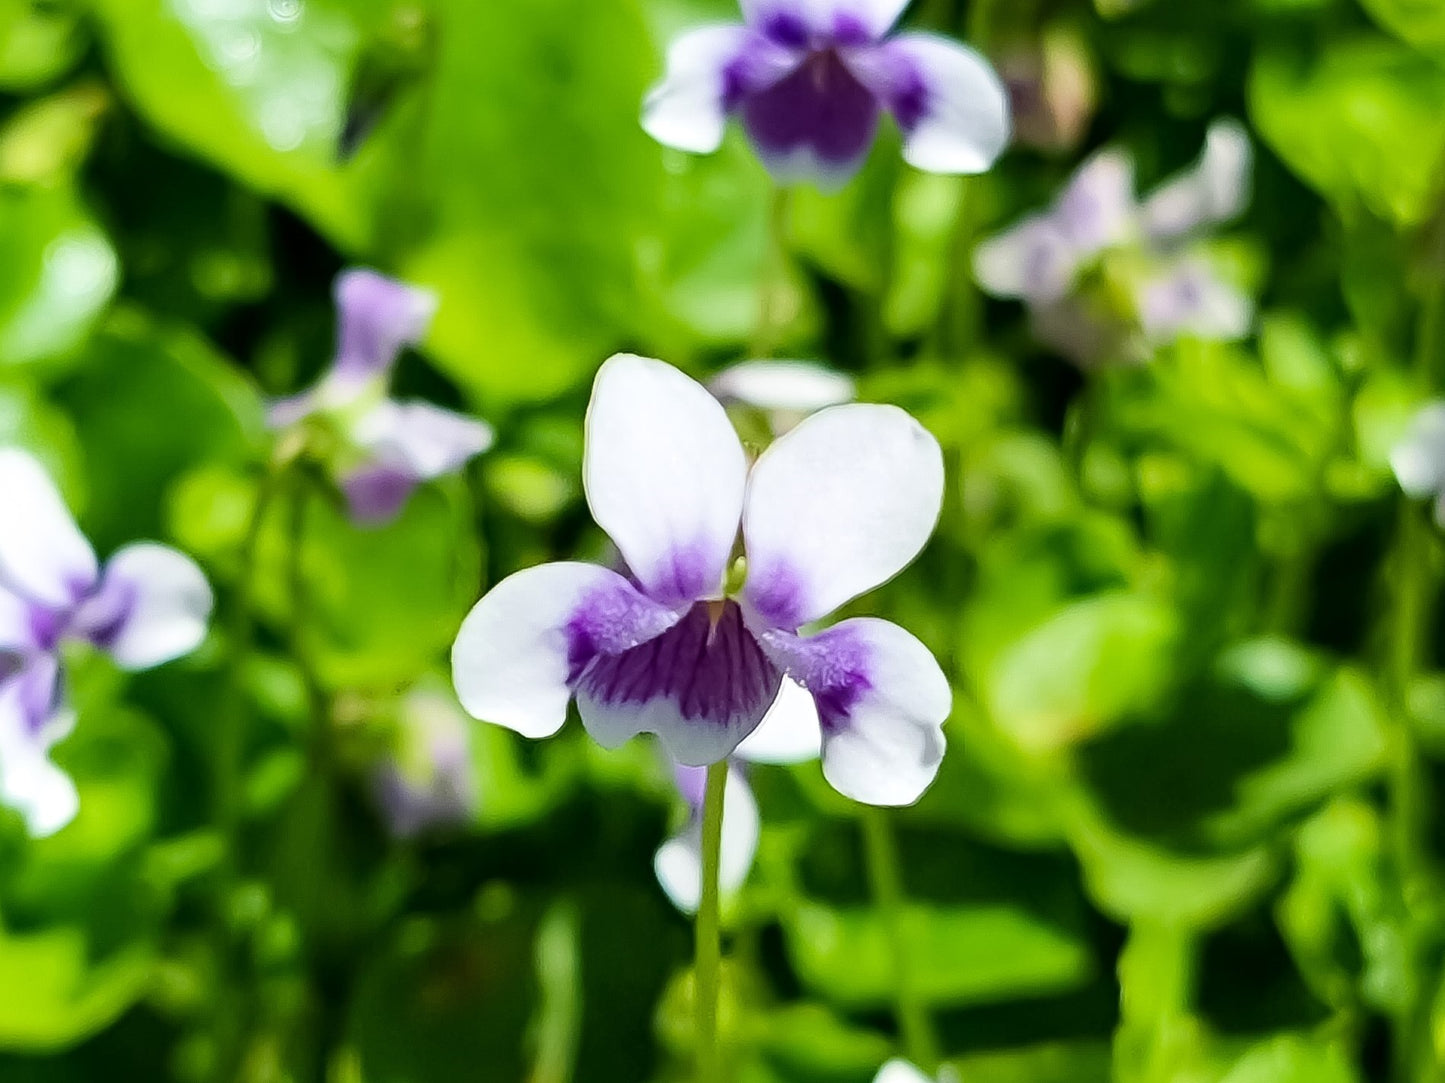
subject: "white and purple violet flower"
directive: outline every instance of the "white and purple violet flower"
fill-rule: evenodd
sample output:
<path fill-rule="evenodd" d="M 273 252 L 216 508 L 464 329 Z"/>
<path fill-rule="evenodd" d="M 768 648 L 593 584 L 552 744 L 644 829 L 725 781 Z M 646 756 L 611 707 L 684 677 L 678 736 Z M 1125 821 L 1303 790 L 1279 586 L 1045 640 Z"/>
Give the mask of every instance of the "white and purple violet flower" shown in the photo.
<path fill-rule="evenodd" d="M 824 775 L 839 792 L 868 804 L 895 805 L 915 802 L 935 777 L 944 749 L 943 724 L 951 708 L 951 687 L 927 648 L 901 627 L 880 619 L 852 618 L 810 635 L 801 630 L 900 572 L 924 547 L 940 512 L 944 475 L 940 446 L 917 422 L 896 407 L 859 404 L 832 407 L 810 417 L 767 449 L 752 466 L 721 404 L 699 384 L 663 362 L 622 354 L 601 366 L 587 414 L 583 485 L 594 517 L 616 544 L 632 576 L 582 563 L 553 563 L 515 573 L 493 588 L 466 618 L 453 650 L 454 678 L 460 700 L 471 715 L 533 737 L 550 736 L 562 726 L 574 696 L 585 728 L 603 747 L 617 747 L 639 732 L 655 733 L 674 762 L 704 766 L 727 758 L 761 722 L 789 677 L 810 692 L 820 718 Z M 743 558 L 733 557 L 741 534 Z"/>
<path fill-rule="evenodd" d="M 1445 528 L 1445 401 L 1433 401 L 1422 406 L 1411 420 L 1404 438 L 1390 451 L 1390 466 L 1402 490 L 1413 499 L 1433 499 L 1435 522 Z"/>
<path fill-rule="evenodd" d="M 669 46 L 665 78 L 647 95 L 643 111 L 643 128 L 663 145 L 696 153 L 711 153 L 720 147 L 728 117 L 739 117 L 757 154 L 778 182 L 810 181 L 822 187 L 835 187 L 854 175 L 871 149 L 883 111 L 892 114 L 904 136 L 904 159 L 919 169 L 937 173 L 972 174 L 987 170 L 1009 141 L 1007 93 L 993 69 L 978 53 L 946 38 L 921 32 L 889 34 L 908 0 L 740 0 L 744 24 L 702 27 L 681 35 Z"/>
<path fill-rule="evenodd" d="M 69 734 L 76 720 L 65 699 L 61 646 L 69 641 L 85 642 L 109 655 L 124 670 L 145 670 L 193 651 L 204 639 L 214 599 L 203 572 L 186 556 L 161 544 L 139 543 L 120 548 L 102 568 L 43 467 L 29 454 L 14 448 L 0 448 L 0 493 L 4 494 L 7 515 L 0 522 L 0 801 L 22 813 L 33 836 L 51 835 L 69 823 L 79 808 L 75 785 L 50 759 L 51 748 Z"/>
<path fill-rule="evenodd" d="M 1226 119 L 1212 124 L 1198 165 L 1160 186 L 1141 202 L 1135 194 L 1133 158 L 1121 149 L 1105 149 L 1081 165 L 1051 209 L 1030 215 L 1005 232 L 977 247 L 973 266 L 980 285 L 993 296 L 1021 299 L 1028 306 L 1037 336 L 1081 364 L 1147 360 L 1156 348 L 1185 335 L 1228 341 L 1248 334 L 1254 313 L 1252 300 L 1220 275 L 1208 258 L 1190 243 L 1208 228 L 1232 220 L 1248 205 L 1252 151 L 1243 127 Z"/>
<path fill-rule="evenodd" d="M 438 307 L 435 296 L 367 269 L 344 271 L 334 286 L 339 325 L 335 360 L 318 384 L 306 392 L 273 403 L 268 418 L 274 430 L 318 420 L 331 424 L 341 439 L 331 465 L 354 522 L 368 525 L 383 524 L 398 515 L 418 485 L 453 472 L 492 445 L 494 432 L 482 422 L 421 401 L 396 402 L 387 396 L 390 375 L 404 347 L 420 344 Z"/>

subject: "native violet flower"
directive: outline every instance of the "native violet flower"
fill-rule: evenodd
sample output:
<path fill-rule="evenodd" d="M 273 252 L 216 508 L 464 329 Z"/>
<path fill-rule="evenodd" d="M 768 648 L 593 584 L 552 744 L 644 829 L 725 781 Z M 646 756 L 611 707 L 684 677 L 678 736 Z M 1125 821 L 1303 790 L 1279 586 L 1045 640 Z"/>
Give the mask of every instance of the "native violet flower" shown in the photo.
<path fill-rule="evenodd" d="M 355 522 L 371 525 L 386 523 L 398 515 L 418 484 L 454 472 L 493 444 L 493 431 L 484 423 L 421 401 L 398 402 L 387 397 L 390 375 L 404 347 L 417 345 L 424 336 L 438 305 L 435 296 L 368 270 L 350 270 L 339 276 L 334 289 L 339 321 L 336 358 L 320 382 L 307 392 L 273 403 L 268 417 L 272 428 L 283 429 L 305 422 L 330 424 L 341 444 L 330 464 Z"/>
<path fill-rule="evenodd" d="M 1147 360 L 1156 348 L 1185 335 L 1228 341 L 1248 334 L 1253 318 L 1253 302 L 1220 276 L 1208 259 L 1188 243 L 1206 229 L 1236 217 L 1248 203 L 1251 150 L 1245 130 L 1232 120 L 1212 124 L 1199 164 L 1163 185 L 1140 204 L 1135 195 L 1133 161 L 1124 150 L 1102 150 L 1081 167 L 1050 210 L 1032 215 L 975 250 L 974 270 L 982 287 L 995 296 L 1021 299 L 1028 305 L 1037 336 L 1081 364 Z"/>
<path fill-rule="evenodd" d="M 423 684 L 407 693 L 401 701 L 398 722 L 397 746 L 392 757 L 382 764 L 373 775 L 374 793 L 389 831 L 395 838 L 410 839 L 438 829 L 455 828 L 469 823 L 476 813 L 479 797 L 476 773 L 473 765 L 469 723 L 448 690 Z"/>
<path fill-rule="evenodd" d="M 661 144 L 687 151 L 710 154 L 720 146 L 728 117 L 739 116 L 760 159 L 780 183 L 806 180 L 823 187 L 836 187 L 857 172 L 873 143 L 882 111 L 891 112 L 904 136 L 904 159 L 919 169 L 937 173 L 972 174 L 987 170 L 1009 141 L 1008 99 L 997 75 L 980 54 L 945 38 L 925 33 L 889 34 L 908 0 L 740 0 L 745 24 L 703 27 L 681 35 L 669 47 L 665 77 L 647 96 L 643 111 L 643 128 Z"/>
<path fill-rule="evenodd" d="M 191 652 L 205 637 L 213 596 L 202 571 L 186 556 L 161 544 L 139 543 L 121 548 L 102 568 L 42 466 L 28 454 L 12 447 L 0 449 L 0 489 L 7 506 L 0 524 L 0 800 L 21 812 L 32 835 L 54 834 L 74 817 L 79 803 L 73 782 L 50 760 L 50 750 L 71 731 L 75 717 L 65 704 L 61 646 L 68 641 L 86 642 L 110 655 L 123 670 L 144 670 Z"/>
<path fill-rule="evenodd" d="M 1412 420 L 1404 438 L 1391 452 L 1390 465 L 1402 490 L 1409 496 L 1416 499 L 1433 498 L 1436 523 L 1445 528 L 1445 401 L 1436 401 L 1423 406 Z"/>
<path fill-rule="evenodd" d="M 751 869 L 759 841 L 761 821 L 756 802 L 746 778 L 746 763 L 785 765 L 804 762 L 820 756 L 821 738 L 819 719 L 812 697 L 799 685 L 785 677 L 777 700 L 754 732 L 735 750 L 725 788 L 719 883 L 724 900 L 742 887 Z M 674 905 L 686 913 L 695 913 L 700 903 L 702 880 L 702 822 L 706 768 L 673 765 L 677 789 L 690 811 L 684 829 L 666 840 L 655 855 L 654 868 L 659 883 Z"/>
<path fill-rule="evenodd" d="M 495 586 L 468 615 L 453 650 L 454 677 L 462 705 L 474 716 L 538 738 L 558 731 L 574 695 L 585 727 L 603 747 L 616 747 L 640 732 L 656 733 L 671 759 L 690 767 L 725 759 L 759 724 L 788 676 L 810 692 L 821 719 L 824 775 L 842 794 L 877 805 L 916 801 L 935 775 L 944 750 L 942 725 L 952 706 L 949 684 L 927 648 L 902 628 L 880 619 L 853 618 L 811 635 L 799 631 L 901 571 L 925 545 L 940 511 L 944 472 L 939 445 L 917 422 L 896 407 L 853 404 L 822 410 L 771 445 L 752 466 L 720 403 L 699 384 L 660 361 L 621 354 L 598 372 L 587 416 L 583 485 L 594 517 L 613 539 L 632 576 L 581 563 L 548 564 L 516 573 Z M 745 560 L 733 560 L 740 527 Z"/>
<path fill-rule="evenodd" d="M 794 360 L 754 360 L 736 363 L 709 380 L 708 389 L 725 404 L 736 404 L 759 411 L 766 417 L 772 436 L 781 435 L 793 428 L 807 416 L 827 407 L 852 402 L 856 397 L 856 385 L 850 377 L 814 363 Z"/>
<path fill-rule="evenodd" d="M 901 1059 L 893 1059 L 886 1063 L 880 1070 L 873 1083 L 936 1083 L 910 1063 Z"/>

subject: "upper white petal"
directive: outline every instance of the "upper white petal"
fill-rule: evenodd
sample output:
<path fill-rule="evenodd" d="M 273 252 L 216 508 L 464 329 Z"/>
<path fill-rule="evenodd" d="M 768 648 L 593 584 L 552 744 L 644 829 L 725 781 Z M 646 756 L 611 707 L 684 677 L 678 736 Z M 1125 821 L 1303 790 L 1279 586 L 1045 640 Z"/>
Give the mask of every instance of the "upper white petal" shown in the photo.
<path fill-rule="evenodd" d="M 821 751 L 821 732 L 817 709 L 812 696 L 794 680 L 784 677 L 777 698 L 760 724 L 735 750 L 736 757 L 750 762 L 783 765 L 800 763 L 819 758 Z"/>
<path fill-rule="evenodd" d="M 0 448 L 0 580 L 33 600 L 57 607 L 66 607 L 95 582 L 97 567 L 94 551 L 79 530 L 52 480 L 36 459 L 17 448 Z"/>
<path fill-rule="evenodd" d="M 610 638 L 606 645 L 620 649 L 638 635 L 645 641 L 677 618 L 649 605 L 623 577 L 606 568 L 582 563 L 554 563 L 523 570 L 501 581 L 480 600 L 463 623 L 452 651 L 453 679 L 460 702 L 473 717 L 510 728 L 528 737 L 546 737 L 563 725 L 571 692 L 569 681 L 574 641 L 568 627 L 581 618 L 609 624 L 597 633 Z M 590 619 L 585 611 L 589 605 L 599 609 Z"/>
<path fill-rule="evenodd" d="M 720 891 L 724 898 L 736 893 L 745 883 L 755 857 L 760 834 L 760 815 L 752 792 L 741 772 L 731 769 L 725 785 L 719 876 Z M 688 913 L 695 913 L 700 903 L 702 874 L 701 827 L 695 815 L 683 831 L 664 842 L 655 855 L 654 869 L 661 887 L 678 909 Z"/>
<path fill-rule="evenodd" d="M 1006 88 L 990 63 L 976 51 L 944 37 L 921 33 L 907 33 L 889 41 L 883 48 L 910 61 L 923 82 L 925 103 L 922 115 L 905 135 L 903 155 L 908 164 L 925 171 L 948 174 L 977 174 L 989 169 L 1008 144 L 1012 130 Z"/>
<path fill-rule="evenodd" d="M 1032 215 L 1008 230 L 979 244 L 974 253 L 973 268 L 976 279 L 985 290 L 996 297 L 1021 298 L 1033 303 L 1049 303 L 1060 299 L 1068 292 L 1079 265 L 1079 256 L 1074 247 L 1058 229 L 1051 216 Z"/>
<path fill-rule="evenodd" d="M 1249 202 L 1252 161 L 1252 145 L 1242 125 L 1227 119 L 1214 122 L 1208 131 L 1205 148 L 1197 165 L 1154 191 L 1144 203 L 1142 214 L 1145 231 L 1156 240 L 1169 240 L 1203 227 L 1227 221 L 1242 212 Z"/>
<path fill-rule="evenodd" d="M 932 531 L 941 507 L 944 479 L 943 457 L 936 439 L 903 410 L 890 406 L 858 404 L 834 407 L 814 415 L 772 445 L 756 463 L 749 481 L 743 526 L 749 566 L 745 595 L 763 619 L 780 627 L 793 627 L 821 618 L 855 596 L 892 578 L 920 552 Z"/>
<path fill-rule="evenodd" d="M 894 1059 L 884 1065 L 875 1078 L 874 1083 L 935 1083 L 909 1062 L 899 1059 Z"/>
<path fill-rule="evenodd" d="M 859 618 L 840 623 L 823 635 L 846 635 L 865 644 L 867 686 L 848 709 L 845 718 L 824 728 L 823 769 L 826 780 L 841 793 L 861 803 L 886 806 L 908 805 L 918 800 L 935 778 L 946 747 L 942 727 L 952 707 L 952 689 L 932 653 L 907 631 L 887 621 Z"/>
<path fill-rule="evenodd" d="M 597 375 L 587 415 L 584 482 L 593 517 L 617 545 L 630 569 L 649 595 L 668 604 L 714 596 L 720 591 L 737 535 L 747 477 L 746 455 L 722 405 L 702 386 L 665 362 L 619 354 L 605 363 Z"/>
<path fill-rule="evenodd" d="M 457 470 L 473 457 L 490 447 L 494 439 L 493 429 L 479 420 L 421 401 L 397 402 L 385 400 L 356 420 L 351 437 L 379 464 L 401 469 L 420 480 L 430 480 Z"/>
<path fill-rule="evenodd" d="M 121 549 L 106 563 L 101 589 L 102 596 L 113 589 L 123 590 L 130 604 L 125 617 L 105 648 L 122 668 L 133 670 L 147 669 L 191 652 L 204 640 L 214 602 L 213 593 L 203 572 L 188 556 L 166 546 L 140 542 Z"/>
<path fill-rule="evenodd" d="M 710 26 L 683 33 L 668 48 L 665 77 L 648 92 L 643 105 L 642 124 L 645 131 L 660 143 L 677 149 L 698 153 L 711 153 L 721 145 L 727 119 L 724 99 L 725 69 L 742 54 L 749 37 L 749 31 L 743 26 Z"/>
<path fill-rule="evenodd" d="M 1445 490 L 1445 401 L 1436 401 L 1426 405 L 1416 414 L 1403 441 L 1395 447 L 1390 456 L 1391 467 L 1403 491 L 1416 498 L 1437 494 Z"/>
<path fill-rule="evenodd" d="M 849 376 L 818 364 L 795 360 L 752 360 L 733 365 L 716 375 L 709 383 L 710 389 L 719 398 L 738 402 L 765 411 L 783 411 L 810 413 L 831 406 L 851 402 L 856 396 L 856 385 Z"/>

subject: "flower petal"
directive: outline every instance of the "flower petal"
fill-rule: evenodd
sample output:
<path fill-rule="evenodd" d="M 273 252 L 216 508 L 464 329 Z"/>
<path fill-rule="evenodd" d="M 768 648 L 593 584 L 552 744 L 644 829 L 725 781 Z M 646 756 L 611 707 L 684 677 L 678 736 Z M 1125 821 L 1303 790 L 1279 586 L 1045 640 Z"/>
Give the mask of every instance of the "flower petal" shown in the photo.
<path fill-rule="evenodd" d="M 997 297 L 1024 299 L 1031 304 L 1048 304 L 1061 299 L 1068 293 L 1079 265 L 1079 257 L 1074 247 L 1049 216 L 1033 215 L 1001 234 L 980 244 L 974 252 L 973 270 L 982 289 Z"/>
<path fill-rule="evenodd" d="M 949 39 L 928 33 L 905 33 L 872 50 L 861 50 L 849 56 L 849 66 L 878 94 L 892 112 L 904 135 L 903 158 L 916 169 L 945 174 L 976 174 L 986 171 L 1006 148 L 1011 134 L 1007 91 L 993 67 L 980 53 Z"/>
<path fill-rule="evenodd" d="M 874 1083 L 935 1083 L 931 1079 L 910 1063 L 901 1059 L 894 1059 L 886 1063 L 875 1078 Z"/>
<path fill-rule="evenodd" d="M 403 347 L 418 344 L 426 334 L 438 306 L 437 295 L 395 280 L 369 269 L 354 269 L 342 273 L 335 282 L 334 293 L 339 323 L 335 374 L 348 381 L 363 382 L 386 374 L 395 363 Z"/>
<path fill-rule="evenodd" d="M 735 757 L 754 763 L 788 765 L 817 759 L 821 753 L 821 729 L 816 705 L 811 695 L 796 682 L 785 676 L 776 699 L 759 725 L 735 750 Z"/>
<path fill-rule="evenodd" d="M 1146 334 L 1154 343 L 1168 343 L 1186 335 L 1217 341 L 1233 341 L 1247 336 L 1253 323 L 1254 305 L 1250 298 L 1218 275 L 1206 259 L 1186 258 L 1144 286 L 1140 300 L 1140 320 Z"/>
<path fill-rule="evenodd" d="M 778 42 L 800 48 L 810 45 L 857 45 L 875 41 L 883 37 L 900 17 L 909 0 L 739 0 L 750 27 Z"/>
<path fill-rule="evenodd" d="M 67 710 L 57 709 L 58 665 L 52 655 L 36 655 L 19 675 L 0 683 L 0 801 L 21 813 L 32 836 L 43 837 L 56 833 L 73 819 L 78 809 L 78 795 L 70 778 L 49 760 L 49 749 L 72 730 L 75 716 Z"/>
<path fill-rule="evenodd" d="M 79 530 L 55 486 L 41 464 L 29 454 L 16 448 L 0 448 L 0 582 L 31 600 L 58 608 L 66 608 L 94 584 L 98 566 L 93 550 Z"/>
<path fill-rule="evenodd" d="M 0 655 L 9 655 L 5 652 L 28 652 L 41 646 L 37 641 L 34 608 L 31 603 L 0 586 Z M 0 681 L 5 680 L 7 666 L 4 658 L 0 656 Z"/>
<path fill-rule="evenodd" d="M 688 766 L 704 766 L 727 757 L 759 724 L 778 695 L 781 676 L 747 628 L 737 603 L 696 603 L 673 627 L 626 652 L 598 652 L 578 673 L 574 683 L 580 716 L 590 735 L 604 747 L 613 748 L 642 732 L 656 733 L 671 759 Z"/>
<path fill-rule="evenodd" d="M 784 411 L 805 414 L 853 401 L 856 396 L 856 385 L 849 376 L 810 362 L 786 360 L 756 360 L 734 364 L 710 380 L 709 387 L 713 394 L 724 401 L 735 401 L 766 412 Z"/>
<path fill-rule="evenodd" d="M 494 440 L 494 431 L 482 421 L 424 402 L 416 401 L 400 403 L 387 399 L 358 419 L 351 432 L 351 438 L 379 464 L 410 472 L 418 480 L 430 480 L 460 469 L 465 463 L 491 446 Z"/>
<path fill-rule="evenodd" d="M 744 26 L 710 26 L 683 33 L 668 48 L 665 77 L 646 94 L 641 121 L 646 133 L 663 145 L 695 153 L 716 152 L 723 139 L 731 95 L 736 94 L 737 65 L 745 54 L 752 36 Z"/>
<path fill-rule="evenodd" d="M 1135 230 L 1138 211 L 1134 187 L 1134 167 L 1132 157 L 1123 151 L 1110 149 L 1096 153 L 1076 171 L 1051 211 L 1051 218 L 1056 228 L 1074 250 L 1078 260 L 1085 260 L 1108 248 L 1127 242 Z"/>
<path fill-rule="evenodd" d="M 1403 491 L 1411 497 L 1418 498 L 1435 495 L 1445 491 L 1445 401 L 1436 401 L 1423 406 L 1411 421 L 1405 438 L 1391 452 L 1390 465 Z"/>
<path fill-rule="evenodd" d="M 204 640 L 215 598 L 203 572 L 188 556 L 166 546 L 140 542 L 119 550 L 107 563 L 98 590 L 80 606 L 74 620 L 74 629 L 111 655 L 124 670 L 148 669 L 192 652 Z"/>
<path fill-rule="evenodd" d="M 856 173 L 872 146 L 878 127 L 879 100 L 835 50 L 812 51 L 797 68 L 765 89 L 742 96 L 741 115 L 754 148 L 776 183 L 808 182 L 827 191 L 839 187 Z"/>
<path fill-rule="evenodd" d="M 641 595 L 626 579 L 609 569 L 581 563 L 553 563 L 527 569 L 502 580 L 479 601 L 463 623 L 452 652 L 453 679 L 461 704 L 473 717 L 510 728 L 528 737 L 548 737 L 564 723 L 575 669 L 602 653 L 618 653 L 655 637 L 676 622 L 679 616 Z"/>
<path fill-rule="evenodd" d="M 719 595 L 737 534 L 747 474 L 746 456 L 722 405 L 702 386 L 664 362 L 620 354 L 604 364 L 597 376 L 587 415 L 584 479 L 589 505 L 598 524 L 610 535 L 646 594 L 668 605 Z"/>
<path fill-rule="evenodd" d="M 1210 126 L 1204 151 L 1197 165 L 1154 191 L 1142 207 L 1142 221 L 1146 233 L 1158 242 L 1172 240 L 1204 227 L 1228 221 L 1242 212 L 1249 202 L 1253 147 L 1242 125 L 1232 120 L 1220 120 Z"/>
<path fill-rule="evenodd" d="M 823 729 L 823 773 L 836 790 L 855 800 L 874 805 L 905 805 L 915 802 L 935 778 L 945 747 L 942 727 L 952 707 L 952 689 L 937 662 L 923 644 L 896 624 L 872 618 L 854 618 L 807 638 L 776 631 L 762 634 L 761 642 L 776 663 L 814 695 Z"/>
<path fill-rule="evenodd" d="M 932 531 L 941 507 L 944 477 L 942 453 L 936 440 L 906 412 L 891 406 L 862 404 L 833 407 L 810 417 L 768 449 L 754 467 L 749 484 L 743 526 L 749 568 L 744 597 L 770 626 L 792 629 L 830 613 L 846 601 L 892 578 L 919 553 Z"/>
<path fill-rule="evenodd" d="M 752 792 L 741 772 L 730 770 L 725 785 L 719 877 L 720 892 L 725 898 L 736 893 L 746 881 L 755 857 L 760 834 L 760 815 Z M 695 913 L 700 903 L 702 874 L 701 825 L 699 816 L 695 813 L 684 831 L 666 841 L 655 854 L 654 867 L 660 886 L 677 908 L 687 913 Z"/>
<path fill-rule="evenodd" d="M 343 476 L 339 484 L 347 502 L 349 516 L 354 523 L 361 526 L 379 526 L 391 522 L 399 515 L 419 483 L 415 474 L 408 469 L 382 465 L 369 465 L 353 471 Z"/>

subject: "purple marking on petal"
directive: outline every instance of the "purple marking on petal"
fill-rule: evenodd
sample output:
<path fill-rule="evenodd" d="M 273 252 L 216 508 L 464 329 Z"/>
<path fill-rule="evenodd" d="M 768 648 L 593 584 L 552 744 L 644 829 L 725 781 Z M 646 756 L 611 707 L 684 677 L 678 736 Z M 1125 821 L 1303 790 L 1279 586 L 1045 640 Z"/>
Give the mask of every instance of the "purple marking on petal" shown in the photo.
<path fill-rule="evenodd" d="M 25 656 L 18 650 L 0 650 L 0 687 L 15 676 L 25 667 Z"/>
<path fill-rule="evenodd" d="M 29 607 L 29 620 L 31 640 L 40 651 L 53 651 L 64 633 L 67 621 L 64 613 L 33 603 Z"/>
<path fill-rule="evenodd" d="M 58 660 L 49 653 L 30 657 L 22 671 L 12 680 L 17 681 L 22 717 L 28 736 L 39 739 L 46 725 L 55 714 L 61 699 L 62 689 Z"/>
<path fill-rule="evenodd" d="M 429 292 L 415 288 L 370 270 L 361 269 L 344 272 L 335 283 L 335 298 L 339 314 L 336 371 L 344 375 L 368 378 L 384 374 L 393 366 L 403 346 L 417 345 L 425 334 L 436 308 L 436 298 Z"/>
<path fill-rule="evenodd" d="M 569 669 L 568 682 L 574 685 L 591 662 L 600 656 L 622 654 L 661 635 L 676 623 L 676 613 L 657 604 L 631 585 L 625 589 L 604 587 L 593 592 L 581 601 L 565 628 Z"/>
<path fill-rule="evenodd" d="M 851 709 L 873 686 L 869 673 L 871 657 L 867 643 L 844 628 L 834 627 L 815 636 L 803 638 L 783 633 L 764 633 L 763 641 L 771 658 L 782 666 L 788 676 L 802 685 L 813 697 L 817 706 L 820 724 L 825 735 L 835 734 L 848 726 Z"/>
<path fill-rule="evenodd" d="M 765 90 L 746 96 L 740 109 L 753 144 L 767 163 L 787 171 L 799 168 L 797 162 L 815 162 L 831 178 L 852 174 L 863 161 L 876 135 L 880 108 L 877 99 L 852 73 L 832 48 L 811 53 L 798 69 Z"/>
<path fill-rule="evenodd" d="M 850 12 L 844 11 L 835 15 L 831 32 L 831 37 L 834 44 L 843 47 L 855 47 L 869 44 L 874 41 L 874 36 L 865 20 Z"/>
<path fill-rule="evenodd" d="M 696 604 L 680 621 L 658 636 L 620 654 L 598 654 L 571 680 L 575 689 L 604 704 L 641 706 L 658 699 L 670 699 L 685 720 L 725 727 L 747 717 L 760 719 L 777 695 L 782 677 L 744 624 L 741 609 L 733 602 Z"/>
<path fill-rule="evenodd" d="M 806 607 L 804 580 L 790 565 L 782 562 L 774 562 L 767 565 L 753 568 L 749 573 L 746 585 L 746 596 L 749 603 L 768 627 L 792 631 L 798 627 Z"/>
<path fill-rule="evenodd" d="M 776 11 L 764 17 L 758 29 L 761 34 L 775 44 L 792 49 L 802 49 L 808 47 L 810 40 L 810 29 L 805 19 L 796 13 L 787 11 Z"/>
<path fill-rule="evenodd" d="M 708 768 L 690 766 L 674 763 L 673 768 L 675 785 L 685 802 L 695 811 L 700 811 L 704 803 Z"/>
<path fill-rule="evenodd" d="M 86 639 L 99 649 L 110 651 L 133 613 L 139 588 L 137 584 L 115 575 L 106 575 L 96 590 L 78 606 L 65 630 L 70 634 Z"/>
<path fill-rule="evenodd" d="M 342 488 L 347 500 L 349 512 L 354 523 L 365 526 L 385 525 L 399 514 L 419 482 L 412 472 L 389 466 L 373 466 L 354 471 L 342 480 Z"/>

